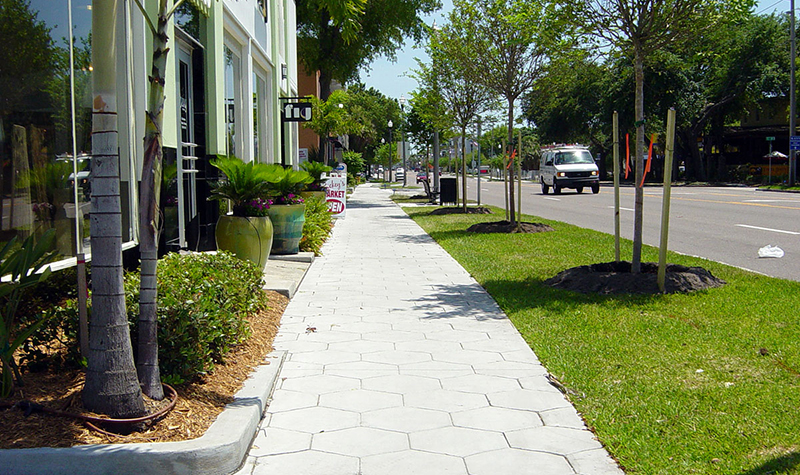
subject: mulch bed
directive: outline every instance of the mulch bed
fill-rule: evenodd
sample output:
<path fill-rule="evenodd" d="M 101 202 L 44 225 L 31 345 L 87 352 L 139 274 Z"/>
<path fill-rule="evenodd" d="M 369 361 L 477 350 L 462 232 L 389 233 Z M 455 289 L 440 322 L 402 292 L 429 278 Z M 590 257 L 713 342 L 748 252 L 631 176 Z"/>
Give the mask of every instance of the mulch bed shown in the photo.
<path fill-rule="evenodd" d="M 492 214 L 492 212 L 489 208 L 481 207 L 467 207 L 466 212 L 464 211 L 463 207 L 448 207 L 446 208 L 439 208 L 434 210 L 429 213 L 431 215 L 439 215 L 462 214 Z"/>
<path fill-rule="evenodd" d="M 35 413 L 27 417 L 18 409 L 0 409 L 0 449 L 44 447 L 66 447 L 88 444 L 182 441 L 202 436 L 241 387 L 254 368 L 262 364 L 268 364 L 264 357 L 272 350 L 272 344 L 288 301 L 286 297 L 276 292 L 268 291 L 269 309 L 248 318 L 252 332 L 251 336 L 227 355 L 224 364 L 217 364 L 213 372 L 195 381 L 176 387 L 179 397 L 176 407 L 164 418 L 145 430 L 126 437 L 109 436 L 90 430 L 77 420 L 40 413 Z M 18 391 L 13 397 L 0 402 L 13 404 L 23 399 L 34 401 L 53 409 L 87 414 L 82 407 L 80 393 L 83 387 L 83 370 L 31 373 L 22 375 L 26 386 Z M 149 408 L 158 406 L 157 402 L 146 402 Z"/>
<path fill-rule="evenodd" d="M 505 220 L 493 222 L 479 223 L 470 226 L 467 230 L 468 232 L 483 233 L 536 233 L 553 231 L 554 229 L 548 225 L 540 223 L 534 223 L 522 222 L 515 224 Z"/>
<path fill-rule="evenodd" d="M 641 263 L 641 274 L 631 274 L 631 263 L 626 261 L 595 264 L 568 269 L 545 281 L 546 284 L 556 288 L 583 293 L 612 294 L 658 294 L 657 275 L 658 267 L 657 263 Z M 714 276 L 708 271 L 700 267 L 690 267 L 674 264 L 667 264 L 665 279 L 665 293 L 686 293 L 720 287 L 726 282 Z"/>

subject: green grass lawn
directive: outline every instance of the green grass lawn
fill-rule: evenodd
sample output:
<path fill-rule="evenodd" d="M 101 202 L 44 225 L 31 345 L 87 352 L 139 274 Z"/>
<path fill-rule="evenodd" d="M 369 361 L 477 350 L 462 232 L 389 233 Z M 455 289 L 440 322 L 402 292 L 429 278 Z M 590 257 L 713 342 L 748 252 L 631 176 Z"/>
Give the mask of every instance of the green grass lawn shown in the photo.
<path fill-rule="evenodd" d="M 800 283 L 765 277 L 710 261 L 670 253 L 668 262 L 704 267 L 728 283 L 721 288 L 690 294 L 643 296 L 612 296 L 586 295 L 550 288 L 542 282 L 569 267 L 614 260 L 614 236 L 529 216 L 523 220 L 551 224 L 555 232 L 511 235 L 466 233 L 466 228 L 475 222 L 503 220 L 503 211 L 495 208 L 495 214 L 430 216 L 430 208 L 405 208 L 408 213 L 479 281 L 499 303 L 550 372 L 578 394 L 569 397 L 605 446 L 628 473 L 653 474 L 800 474 Z M 657 249 L 644 248 L 643 261 L 657 261 Z M 630 260 L 631 242 L 623 243 L 622 257 Z"/>

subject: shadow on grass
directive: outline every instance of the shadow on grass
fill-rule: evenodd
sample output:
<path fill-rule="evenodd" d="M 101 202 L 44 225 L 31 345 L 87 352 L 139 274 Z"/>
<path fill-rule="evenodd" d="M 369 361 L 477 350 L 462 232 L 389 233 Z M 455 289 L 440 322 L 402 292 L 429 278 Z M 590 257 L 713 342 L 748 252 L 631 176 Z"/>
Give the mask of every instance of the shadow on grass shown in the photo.
<path fill-rule="evenodd" d="M 662 295 L 634 294 L 616 294 L 612 295 L 588 294 L 552 288 L 541 279 L 530 279 L 523 281 L 491 280 L 486 282 L 484 286 L 489 294 L 493 296 L 501 306 L 511 312 L 532 309 L 539 309 L 547 313 L 556 313 L 567 312 L 588 305 L 601 305 L 607 307 L 625 307 L 646 306 L 662 298 Z"/>
<path fill-rule="evenodd" d="M 773 475 L 793 473 L 793 470 L 800 466 L 800 452 L 795 451 L 770 460 L 759 466 L 752 469 L 740 473 L 739 475 Z"/>

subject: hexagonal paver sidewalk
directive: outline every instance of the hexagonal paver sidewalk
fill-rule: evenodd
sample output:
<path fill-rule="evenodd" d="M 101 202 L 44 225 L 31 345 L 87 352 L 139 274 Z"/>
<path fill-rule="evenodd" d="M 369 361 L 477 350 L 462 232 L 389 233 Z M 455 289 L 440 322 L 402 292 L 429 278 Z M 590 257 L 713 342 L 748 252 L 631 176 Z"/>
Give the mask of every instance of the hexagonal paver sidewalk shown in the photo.
<path fill-rule="evenodd" d="M 285 313 L 275 347 L 288 352 L 275 392 L 245 465 L 237 474 L 304 475 L 328 474 L 379 475 L 403 474 L 518 475 L 623 474 L 571 405 L 545 378 L 545 369 L 498 306 L 467 272 L 389 199 L 389 191 L 361 185 L 348 203 L 347 217 L 338 221 L 321 257 L 314 261 Z"/>

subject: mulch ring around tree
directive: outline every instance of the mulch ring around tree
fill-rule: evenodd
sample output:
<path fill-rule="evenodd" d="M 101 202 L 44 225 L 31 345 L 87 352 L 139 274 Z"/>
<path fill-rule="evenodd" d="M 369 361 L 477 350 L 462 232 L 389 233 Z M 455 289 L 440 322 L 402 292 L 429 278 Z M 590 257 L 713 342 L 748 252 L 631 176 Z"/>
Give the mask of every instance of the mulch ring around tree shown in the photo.
<path fill-rule="evenodd" d="M 481 233 L 536 233 L 553 231 L 554 229 L 548 225 L 540 223 L 534 223 L 522 222 L 515 224 L 504 220 L 502 221 L 479 223 L 470 226 L 467 230 L 468 232 Z"/>
<path fill-rule="evenodd" d="M 657 282 L 658 265 L 654 263 L 641 263 L 641 274 L 631 274 L 631 263 L 626 261 L 595 264 L 568 269 L 545 281 L 547 285 L 557 288 L 583 293 L 614 294 L 660 294 Z M 714 276 L 704 268 L 698 267 L 690 267 L 674 264 L 667 264 L 665 280 L 665 293 L 686 293 L 720 287 L 727 283 Z"/>
<path fill-rule="evenodd" d="M 440 208 L 433 210 L 428 214 L 433 215 L 439 215 L 462 214 L 492 214 L 492 212 L 489 208 L 481 207 L 467 207 L 466 213 L 462 207 L 448 207 L 446 208 Z"/>

